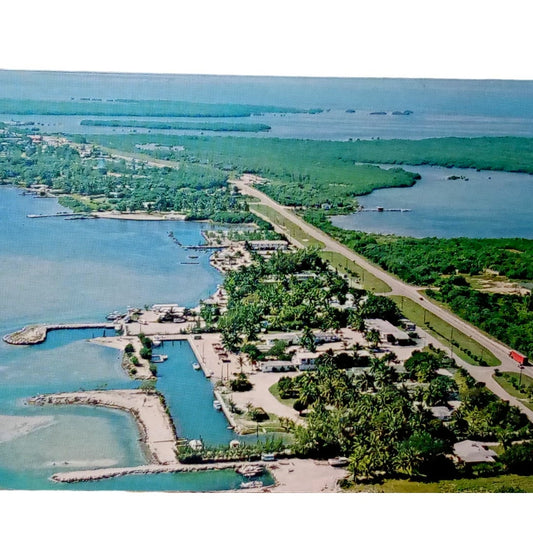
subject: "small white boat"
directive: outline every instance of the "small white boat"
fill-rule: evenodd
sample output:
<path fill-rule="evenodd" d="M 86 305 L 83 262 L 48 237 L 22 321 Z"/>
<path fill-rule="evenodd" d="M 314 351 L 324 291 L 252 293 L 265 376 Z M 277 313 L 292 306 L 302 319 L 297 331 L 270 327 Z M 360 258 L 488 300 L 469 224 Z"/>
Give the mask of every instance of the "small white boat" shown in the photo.
<path fill-rule="evenodd" d="M 194 370 L 198 370 L 197 371 L 201 369 L 201 367 L 199 363 L 195 362 L 191 364 L 193 365 L 192 366 Z"/>
<path fill-rule="evenodd" d="M 218 400 L 214 400 L 213 402 L 213 406 L 216 410 L 220 410 L 222 409 L 222 405 L 220 401 Z"/>
<path fill-rule="evenodd" d="M 275 454 L 273 453 L 263 453 L 261 456 L 261 460 L 266 461 L 275 461 Z"/>
<path fill-rule="evenodd" d="M 263 482 L 255 480 L 255 481 L 242 482 L 239 487 L 242 489 L 246 489 L 259 488 L 263 487 Z"/>
<path fill-rule="evenodd" d="M 191 449 L 195 450 L 199 450 L 203 449 L 203 443 L 202 441 L 198 439 L 190 440 L 188 444 Z"/>
<path fill-rule="evenodd" d="M 158 347 L 161 346 L 161 341 L 159 340 L 153 340 L 153 345 L 154 347 Z"/>
<path fill-rule="evenodd" d="M 162 363 L 168 359 L 168 356 L 163 354 L 159 355 L 153 355 L 151 359 L 151 362 L 156 363 Z"/>

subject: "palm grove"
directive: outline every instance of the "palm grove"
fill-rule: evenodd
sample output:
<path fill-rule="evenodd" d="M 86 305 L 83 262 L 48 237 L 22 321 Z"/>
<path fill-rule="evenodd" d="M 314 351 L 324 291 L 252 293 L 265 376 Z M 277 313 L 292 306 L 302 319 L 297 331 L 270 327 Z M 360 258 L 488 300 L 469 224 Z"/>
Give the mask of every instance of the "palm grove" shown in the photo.
<path fill-rule="evenodd" d="M 371 479 L 382 476 L 400 476 L 434 478 L 458 474 L 450 456 L 455 442 L 468 438 L 501 440 L 507 444 L 531 436 L 531 427 L 526 417 L 517 409 L 498 399 L 481 384 L 476 382 L 440 350 L 430 346 L 421 351 L 415 350 L 402 369 L 391 352 L 379 351 L 379 336 L 372 330 L 365 333 L 368 343 L 375 348 L 370 356 L 362 354 L 358 345 L 339 353 L 327 351 L 318 358 L 316 370 L 280 378 L 277 387 L 281 399 L 292 399 L 294 409 L 305 417 L 305 424 L 292 426 L 294 452 L 303 457 L 325 458 L 348 456 L 353 477 Z M 312 329 L 329 330 L 349 326 L 360 331 L 365 331 L 364 319 L 374 317 L 397 323 L 402 315 L 391 300 L 350 287 L 347 280 L 334 271 L 315 249 L 307 249 L 291 253 L 277 253 L 267 260 L 258 256 L 252 265 L 228 274 L 223 285 L 228 293 L 228 311 L 220 317 L 203 309 L 210 328 L 219 330 L 227 348 L 249 358 L 252 365 L 265 358 L 290 359 L 290 347 L 283 341 L 277 342 L 266 354 L 257 348 L 260 333 L 267 331 L 299 331 L 299 344 L 311 351 L 315 351 L 316 339 Z M 449 422 L 443 422 L 432 415 L 430 407 L 447 405 L 454 398 L 462 401 Z M 351 305 L 343 306 L 348 296 Z M 497 468 L 506 469 L 499 462 Z"/>

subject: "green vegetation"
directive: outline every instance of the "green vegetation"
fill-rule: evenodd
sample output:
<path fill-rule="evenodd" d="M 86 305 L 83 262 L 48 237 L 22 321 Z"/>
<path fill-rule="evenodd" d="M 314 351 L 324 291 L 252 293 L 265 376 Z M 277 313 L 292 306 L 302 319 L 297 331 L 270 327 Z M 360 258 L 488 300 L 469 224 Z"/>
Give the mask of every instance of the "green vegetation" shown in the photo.
<path fill-rule="evenodd" d="M 390 140 L 358 141 L 351 143 L 351 149 L 346 156 L 349 161 L 358 162 L 421 165 L 425 164 L 449 167 L 470 168 L 519 172 L 533 173 L 533 139 L 521 137 L 488 137 L 466 138 L 449 137 L 451 138 L 436 138 L 417 140 Z"/>
<path fill-rule="evenodd" d="M 410 387 L 406 387 L 395 370 L 384 357 L 371 357 L 369 368 L 352 379 L 348 374 L 336 365 L 334 357 L 325 355 L 318 359 L 316 372 L 307 372 L 292 379 L 284 378 L 278 382 L 278 394 L 296 398 L 294 408 L 306 412 L 306 425 L 294 427 L 294 450 L 300 455 L 319 458 L 338 456 L 348 457 L 354 478 L 370 480 L 393 476 L 413 479 L 424 478 L 428 480 L 447 479 L 472 474 L 468 467 L 456 466 L 447 457 L 454 442 L 466 439 L 496 439 L 505 434 L 506 447 L 511 441 L 531 437 L 531 426 L 527 418 L 517 409 L 500 400 L 463 370 L 454 368 L 453 362 L 442 351 L 430 348 L 426 352 L 415 351 L 406 363 L 407 379 L 412 378 Z M 447 424 L 433 417 L 427 407 L 445 404 L 456 396 L 462 401 Z M 443 366 L 452 369 L 453 379 L 436 373 Z M 503 459 L 495 468 L 499 471 L 513 471 Z"/>
<path fill-rule="evenodd" d="M 344 155 L 353 143 L 288 139 L 273 139 L 242 137 L 172 136 L 143 135 L 117 136 L 92 135 L 86 137 L 97 143 L 114 148 L 133 152 L 138 144 L 156 143 L 162 146 L 184 146 L 182 151 L 166 151 L 165 158 L 193 162 L 206 162 L 220 169 L 231 169 L 238 173 L 254 173 L 268 179 L 267 183 L 257 187 L 280 203 L 292 206 L 319 207 L 325 205 L 339 212 L 352 210 L 357 204 L 356 195 L 366 194 L 377 188 L 414 185 L 417 175 L 400 169 L 385 170 L 373 165 L 354 165 L 352 161 L 346 161 Z"/>
<path fill-rule="evenodd" d="M 531 408 L 531 404 L 533 404 L 533 379 L 527 375 L 516 372 L 498 372 L 494 375 L 494 379 L 510 394 L 521 400 L 523 400 L 526 405 Z"/>
<path fill-rule="evenodd" d="M 85 99 L 65 101 L 0 99 L 0 114 L 37 115 L 72 115 L 119 116 L 162 117 L 189 117 L 193 118 L 214 117 L 244 117 L 269 113 L 314 113 L 322 111 L 318 109 L 305 110 L 294 108 L 233 104 L 218 104 L 163 100 L 133 100 L 119 99 L 102 101 L 98 99 Z"/>
<path fill-rule="evenodd" d="M 79 123 L 83 126 L 92 126 L 116 128 L 139 128 L 159 130 L 194 130 L 209 131 L 232 132 L 255 132 L 268 131 L 272 128 L 266 124 L 256 123 L 242 123 L 220 122 L 172 122 L 150 121 L 126 120 L 95 120 L 85 119 Z"/>
<path fill-rule="evenodd" d="M 391 291 L 390 286 L 354 262 L 337 252 L 327 251 L 321 251 L 320 255 L 331 264 L 335 268 L 342 272 L 358 279 L 365 290 L 369 290 L 373 292 L 382 293 L 386 293 Z"/>
<path fill-rule="evenodd" d="M 460 238 L 447 239 L 427 238 L 420 239 L 390 235 L 368 234 L 352 230 L 347 230 L 335 227 L 322 211 L 310 211 L 305 212 L 305 220 L 321 229 L 350 248 L 370 259 L 378 265 L 409 283 L 421 286 L 434 283 L 444 276 L 459 273 L 471 275 L 482 274 L 486 269 L 490 269 L 510 278 L 526 280 L 533 280 L 533 241 L 525 239 L 482 239 Z"/>
<path fill-rule="evenodd" d="M 283 457 L 286 446 L 284 439 L 273 437 L 267 439 L 263 442 L 252 443 L 242 443 L 236 447 L 221 445 L 214 446 L 204 445 L 202 449 L 194 449 L 187 445 L 178 446 L 177 457 L 181 463 L 190 464 L 213 461 L 248 461 L 259 460 L 262 453 L 276 453 L 279 457 Z"/>
<path fill-rule="evenodd" d="M 83 146 L 84 157 L 71 145 L 52 146 L 34 142 L 26 135 L 8 131 L 0 136 L 3 141 L 0 146 L 0 183 L 8 183 L 28 187 L 33 184 L 44 185 L 58 195 L 61 204 L 76 211 L 84 212 L 117 210 L 122 212 L 143 211 L 176 211 L 191 219 L 211 219 L 217 222 L 253 222 L 258 219 L 249 212 L 245 201 L 228 182 L 228 173 L 210 166 L 194 163 L 182 163 L 178 166 L 166 167 L 120 157 L 110 157 L 97 149 Z"/>
<path fill-rule="evenodd" d="M 288 233 L 289 237 L 295 240 L 303 246 L 312 246 L 322 248 L 325 246 L 323 242 L 316 239 L 307 233 L 297 225 L 269 206 L 251 204 L 250 209 L 251 211 L 263 216 L 271 223 Z"/>
<path fill-rule="evenodd" d="M 509 294 L 484 293 L 472 289 L 462 276 L 453 276 L 440 282 L 437 290 L 428 289 L 426 292 L 428 296 L 447 304 L 454 313 L 471 322 L 508 345 L 522 352 L 529 357 L 533 357 L 533 300 L 531 294 L 525 297 Z"/>
<path fill-rule="evenodd" d="M 445 344 L 452 346 L 453 352 L 466 362 L 473 365 L 490 366 L 496 366 L 501 363 L 495 356 L 473 339 L 451 326 L 446 322 L 421 306 L 416 302 L 401 296 L 391 296 L 390 298 L 395 301 L 403 315 L 408 319 L 428 331 L 439 339 Z"/>
<path fill-rule="evenodd" d="M 322 212 L 307 211 L 304 218 L 344 244 L 410 283 L 419 284 L 432 283 L 436 289 L 427 289 L 427 295 L 448 305 L 452 311 L 498 339 L 533 358 L 533 297 L 480 292 L 471 288 L 466 278 L 455 273 L 479 274 L 486 269 L 498 269 L 507 275 L 529 280 L 533 275 L 533 241 L 522 239 L 420 239 L 373 235 L 334 227 Z M 475 361 L 480 358 L 491 364 L 486 356 L 467 347 L 458 337 L 455 342 L 467 349 L 464 354 Z M 438 331 L 454 343 L 450 335 L 445 335 L 441 326 Z"/>
<path fill-rule="evenodd" d="M 387 479 L 373 484 L 346 484 L 344 489 L 353 492 L 411 493 L 508 493 L 533 492 L 533 476 L 511 474 L 497 476 L 465 478 L 435 481 L 416 481 L 404 479 Z"/>

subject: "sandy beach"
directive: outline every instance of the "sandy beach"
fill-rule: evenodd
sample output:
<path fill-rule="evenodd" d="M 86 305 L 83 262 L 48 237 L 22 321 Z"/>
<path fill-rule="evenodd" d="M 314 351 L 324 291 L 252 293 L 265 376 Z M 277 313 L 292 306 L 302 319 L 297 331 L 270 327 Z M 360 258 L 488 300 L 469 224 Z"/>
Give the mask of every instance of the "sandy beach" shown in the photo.
<path fill-rule="evenodd" d="M 89 391 L 44 395 L 33 398 L 30 402 L 38 405 L 59 404 L 75 404 L 90 405 L 114 408 L 127 411 L 133 415 L 139 426 L 142 440 L 150 455 L 150 462 L 158 464 L 169 464 L 178 462 L 175 454 L 176 440 L 174 430 L 169 416 L 166 412 L 158 394 L 135 390 L 119 390 Z"/>

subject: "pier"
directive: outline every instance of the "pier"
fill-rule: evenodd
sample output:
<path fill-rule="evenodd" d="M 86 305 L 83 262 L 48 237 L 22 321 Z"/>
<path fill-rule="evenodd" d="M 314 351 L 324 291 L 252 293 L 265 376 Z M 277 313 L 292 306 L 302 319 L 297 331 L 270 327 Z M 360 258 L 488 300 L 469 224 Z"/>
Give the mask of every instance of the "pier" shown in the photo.
<path fill-rule="evenodd" d="M 410 212 L 411 210 L 412 209 L 404 208 L 389 208 L 377 207 L 375 208 L 362 208 L 358 211 L 361 212 Z"/>
<path fill-rule="evenodd" d="M 40 218 L 61 217 L 65 217 L 74 216 L 75 214 L 76 213 L 59 212 L 61 213 L 45 214 L 30 214 L 26 215 L 28 219 L 29 218 Z"/>
<path fill-rule="evenodd" d="M 106 322 L 107 323 L 86 323 L 64 324 L 40 325 L 26 326 L 20 330 L 6 335 L 3 337 L 3 341 L 12 345 L 32 345 L 41 343 L 45 341 L 48 331 L 70 329 L 115 329 L 115 325 L 110 324 Z"/>

